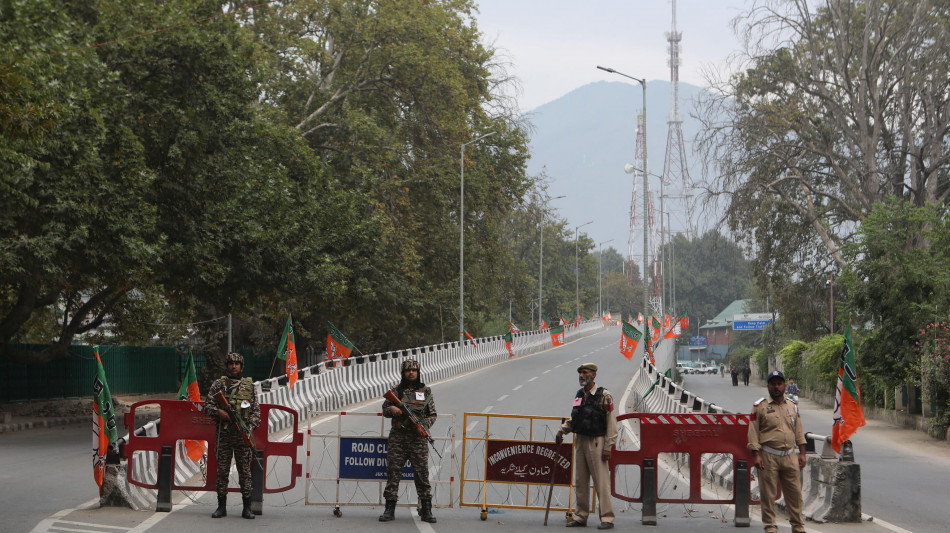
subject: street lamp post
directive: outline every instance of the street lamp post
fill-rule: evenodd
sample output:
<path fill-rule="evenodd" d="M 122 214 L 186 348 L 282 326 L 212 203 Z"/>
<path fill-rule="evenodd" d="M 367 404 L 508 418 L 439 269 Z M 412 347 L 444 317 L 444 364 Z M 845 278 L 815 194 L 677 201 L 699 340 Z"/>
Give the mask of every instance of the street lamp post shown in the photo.
<path fill-rule="evenodd" d="M 833 274 L 829 274 L 829 278 L 826 283 L 829 288 L 829 301 L 830 323 L 830 334 L 833 335 L 835 330 L 834 323 L 834 299 L 833 282 L 834 284 Z"/>
<path fill-rule="evenodd" d="M 649 241 L 647 225 L 648 223 L 648 200 L 647 196 L 648 186 L 648 168 L 647 145 L 647 119 L 646 96 L 647 87 L 646 80 L 625 74 L 608 67 L 597 66 L 598 69 L 615 74 L 637 81 L 642 86 L 642 105 L 644 121 L 643 128 L 643 150 L 642 159 L 643 181 L 643 206 L 644 226 L 643 230 L 644 236 L 643 269 L 643 290 L 644 320 L 647 320 L 650 315 L 647 276 L 647 260 Z"/>
<path fill-rule="evenodd" d="M 611 239 L 599 243 L 600 254 L 599 255 L 599 265 L 598 269 L 599 281 L 599 294 L 598 313 L 602 318 L 603 314 L 602 299 L 603 294 L 602 287 L 602 256 L 603 252 L 602 245 L 613 241 L 615 239 Z"/>
<path fill-rule="evenodd" d="M 576 306 L 575 321 L 579 313 L 579 274 L 578 251 L 578 232 L 580 228 L 588 225 L 594 222 L 593 221 L 589 221 L 585 223 L 575 227 L 575 260 L 576 294 Z"/>
<path fill-rule="evenodd" d="M 539 243 L 539 299 L 538 303 L 539 315 L 537 323 L 540 327 L 542 319 L 543 299 L 543 227 L 545 215 L 545 207 L 549 201 L 564 198 L 567 196 L 561 195 L 552 198 L 548 198 L 542 206 L 541 209 L 541 219 Z"/>
<path fill-rule="evenodd" d="M 460 208 L 459 212 L 460 224 L 460 286 L 459 290 L 460 294 L 459 329 L 459 335 L 460 347 L 464 346 L 465 333 L 464 320 L 464 190 L 465 146 L 478 142 L 497 133 L 495 131 L 481 136 L 471 141 L 461 144 L 460 171 Z"/>

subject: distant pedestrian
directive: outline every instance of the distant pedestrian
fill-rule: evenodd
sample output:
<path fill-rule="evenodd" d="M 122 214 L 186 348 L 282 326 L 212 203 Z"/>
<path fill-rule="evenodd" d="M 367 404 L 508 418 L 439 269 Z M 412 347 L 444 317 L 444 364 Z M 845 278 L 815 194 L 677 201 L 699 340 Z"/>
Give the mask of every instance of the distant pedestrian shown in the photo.
<path fill-rule="evenodd" d="M 751 371 L 750 367 L 747 363 L 743 368 L 742 373 L 743 381 L 745 386 L 749 386 L 749 380 L 751 375 Z"/>
<path fill-rule="evenodd" d="M 738 386 L 738 379 L 739 373 L 737 369 L 733 366 L 730 368 L 730 372 L 733 386 Z"/>
<path fill-rule="evenodd" d="M 719 366 L 721 378 L 724 379 L 725 375 L 725 366 L 722 364 L 720 364 L 720 368 Z"/>
<path fill-rule="evenodd" d="M 752 452 L 754 466 L 758 472 L 762 521 L 765 533 L 778 533 L 775 517 L 775 499 L 778 482 L 780 483 L 793 533 L 805 532 L 802 516 L 801 470 L 806 467 L 806 442 L 797 403 L 785 398 L 786 386 L 783 372 L 776 370 L 769 374 L 767 380 L 768 398 L 762 398 L 754 403 L 753 413 L 756 419 L 748 426 L 748 447 Z"/>
<path fill-rule="evenodd" d="M 597 529 L 610 529 L 614 527 L 614 513 L 612 504 L 610 474 L 608 463 L 612 449 L 617 439 L 618 431 L 612 396 L 604 387 L 597 387 L 594 381 L 598 367 L 590 362 L 578 367 L 578 379 L 581 389 L 576 393 L 573 405 L 571 419 L 561 425 L 555 436 L 556 443 L 561 444 L 565 433 L 575 432 L 575 445 L 574 469 L 575 473 L 576 508 L 573 520 L 567 523 L 567 527 L 586 527 L 590 509 L 590 489 L 591 477 L 598 496 L 600 511 L 600 523 Z"/>

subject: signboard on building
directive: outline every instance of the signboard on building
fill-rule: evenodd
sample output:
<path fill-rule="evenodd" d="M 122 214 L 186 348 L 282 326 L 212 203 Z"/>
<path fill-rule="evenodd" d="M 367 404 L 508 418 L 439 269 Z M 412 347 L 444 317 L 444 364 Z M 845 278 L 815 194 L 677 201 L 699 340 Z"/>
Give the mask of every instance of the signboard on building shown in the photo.
<path fill-rule="evenodd" d="M 689 343 L 690 346 L 706 346 L 706 335 L 697 335 L 695 336 L 690 336 Z"/>
<path fill-rule="evenodd" d="M 340 437 L 339 479 L 381 480 L 385 481 L 387 477 L 387 453 L 388 439 L 383 437 Z M 413 471 L 408 462 L 403 469 L 401 479 L 406 480 L 413 480 Z"/>
<path fill-rule="evenodd" d="M 740 331 L 746 331 L 763 330 L 768 324 L 772 322 L 773 318 L 777 319 L 779 315 L 768 313 L 747 313 L 745 314 L 736 314 L 733 318 L 733 330 Z"/>
<path fill-rule="evenodd" d="M 572 482 L 572 445 L 566 442 L 560 446 L 550 442 L 488 440 L 486 446 L 486 480 L 492 482 L 550 484 L 552 472 L 555 471 L 554 484 L 570 486 Z"/>

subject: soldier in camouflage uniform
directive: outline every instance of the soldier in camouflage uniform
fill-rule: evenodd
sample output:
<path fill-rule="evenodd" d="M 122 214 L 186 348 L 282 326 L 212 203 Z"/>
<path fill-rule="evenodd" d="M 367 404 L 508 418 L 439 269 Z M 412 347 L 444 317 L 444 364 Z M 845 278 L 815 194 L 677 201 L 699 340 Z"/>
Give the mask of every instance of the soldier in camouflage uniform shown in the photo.
<path fill-rule="evenodd" d="M 388 480 L 383 494 L 385 499 L 385 512 L 379 517 L 379 521 L 393 521 L 397 501 L 399 484 L 403 468 L 407 460 L 412 464 L 414 471 L 414 481 L 419 500 L 419 515 L 421 520 L 431 523 L 436 523 L 436 519 L 431 513 L 431 489 L 428 472 L 428 447 L 427 440 L 400 407 L 396 406 L 390 400 L 385 400 L 382 407 L 382 415 L 393 420 L 388 442 L 387 467 Z M 401 364 L 401 381 L 391 389 L 404 405 L 410 409 L 428 430 L 435 421 L 437 416 L 432 390 L 421 381 L 419 361 L 408 359 Z"/>
<path fill-rule="evenodd" d="M 251 474 L 252 448 L 244 444 L 239 430 L 230 421 L 226 410 L 218 408 L 213 396 L 222 391 L 235 412 L 252 432 L 261 423 L 261 413 L 255 389 L 250 378 L 242 378 L 243 368 L 243 356 L 236 353 L 229 353 L 226 359 L 227 375 L 220 378 L 211 385 L 203 410 L 207 415 L 217 419 L 217 431 L 216 454 L 217 464 L 216 489 L 218 506 L 212 515 L 213 519 L 226 516 L 226 500 L 228 489 L 228 481 L 231 462 L 233 455 L 237 468 L 243 501 L 242 517 L 248 519 L 256 518 L 250 508 L 250 500 L 252 487 Z"/>

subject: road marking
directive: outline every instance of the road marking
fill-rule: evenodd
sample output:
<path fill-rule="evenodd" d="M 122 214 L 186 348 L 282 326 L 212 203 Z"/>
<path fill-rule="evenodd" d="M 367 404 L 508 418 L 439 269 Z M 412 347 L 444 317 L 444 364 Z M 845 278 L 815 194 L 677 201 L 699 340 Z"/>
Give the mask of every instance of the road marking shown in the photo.
<path fill-rule="evenodd" d="M 862 513 L 862 520 L 871 522 L 896 533 L 912 533 L 911 531 L 900 527 L 873 516 Z"/>
<path fill-rule="evenodd" d="M 421 520 L 417 513 L 412 513 L 413 518 L 416 526 L 420 533 L 435 533 L 434 528 L 428 523 Z"/>
<path fill-rule="evenodd" d="M 480 412 L 483 414 L 486 414 L 490 412 L 493 408 L 493 406 L 491 405 L 489 406 L 488 406 Z"/>
<path fill-rule="evenodd" d="M 86 508 L 99 503 L 99 498 L 97 497 L 74 508 L 65 509 L 57 512 L 45 519 L 40 521 L 31 531 L 30 533 L 46 533 L 54 522 L 58 521 L 58 519 L 67 515 L 77 510 Z"/>
<path fill-rule="evenodd" d="M 523 385 L 519 385 L 515 387 L 511 390 L 516 391 L 522 388 Z"/>
<path fill-rule="evenodd" d="M 507 395 L 503 395 L 497 399 L 496 402 L 500 402 L 504 400 L 510 396 Z"/>
<path fill-rule="evenodd" d="M 466 433 L 470 432 L 477 426 L 478 422 L 479 421 L 474 421 L 470 423 L 469 423 L 467 427 L 466 428 Z"/>
<path fill-rule="evenodd" d="M 534 381 L 539 378 L 536 376 L 528 380 L 528 382 L 530 382 Z"/>
<path fill-rule="evenodd" d="M 126 527 L 114 526 L 102 524 L 95 523 L 83 522 L 64 520 L 57 520 L 57 524 L 66 524 L 80 526 L 91 526 L 95 528 L 101 528 L 114 529 L 122 531 L 126 531 L 130 528 Z M 71 530 L 74 531 L 85 531 L 83 530 Z M 59 529 L 65 529 L 63 528 L 56 528 Z"/>
<path fill-rule="evenodd" d="M 560 364 L 556 366 L 555 369 L 559 368 L 563 366 L 563 364 Z"/>
<path fill-rule="evenodd" d="M 543 374 L 547 374 L 547 373 L 551 372 L 551 369 L 549 369 L 545 371 L 544 370 Z"/>
<path fill-rule="evenodd" d="M 79 529 L 63 527 L 59 527 L 58 524 L 63 522 L 57 522 L 48 530 L 51 532 L 64 532 L 87 533 L 96 533 L 100 530 L 94 529 Z M 97 524 L 87 524 L 94 527 L 101 527 Z M 126 528 L 122 528 L 122 531 L 126 531 Z"/>

